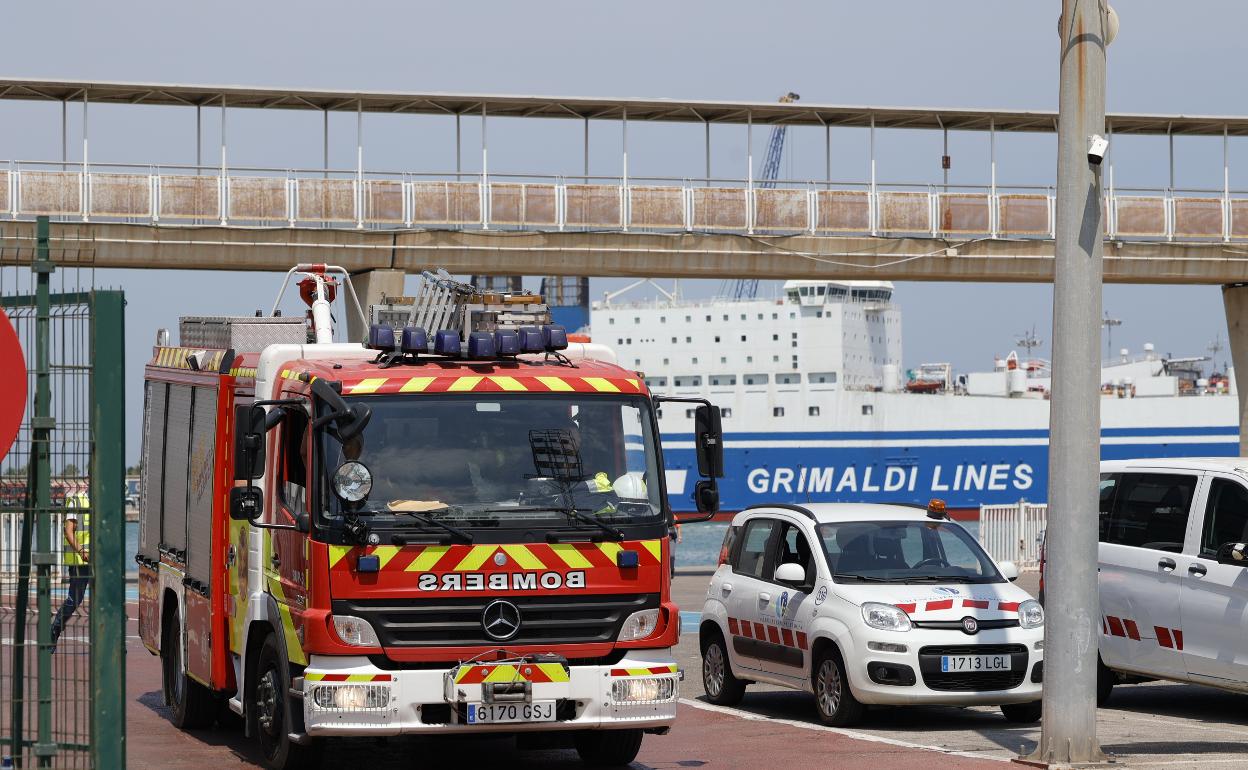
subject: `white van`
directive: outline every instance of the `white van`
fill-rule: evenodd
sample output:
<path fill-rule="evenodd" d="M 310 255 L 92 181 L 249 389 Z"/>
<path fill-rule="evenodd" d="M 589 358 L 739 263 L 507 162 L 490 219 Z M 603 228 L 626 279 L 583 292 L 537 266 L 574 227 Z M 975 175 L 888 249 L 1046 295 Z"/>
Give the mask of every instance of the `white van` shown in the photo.
<path fill-rule="evenodd" d="M 1103 704 L 1116 684 L 1155 678 L 1210 685 L 1231 690 L 1248 691 L 1248 647 L 1243 636 L 1248 625 L 1248 473 L 1247 458 L 1188 458 L 1105 461 L 1101 464 L 1099 544 L 1099 578 L 1102 621 L 1098 675 L 1098 702 Z"/>

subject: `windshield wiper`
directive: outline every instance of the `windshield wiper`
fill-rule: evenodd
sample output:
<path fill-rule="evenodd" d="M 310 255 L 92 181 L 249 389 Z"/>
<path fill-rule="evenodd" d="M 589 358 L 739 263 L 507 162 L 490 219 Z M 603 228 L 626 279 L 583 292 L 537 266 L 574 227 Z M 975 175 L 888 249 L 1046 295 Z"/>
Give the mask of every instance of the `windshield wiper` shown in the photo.
<path fill-rule="evenodd" d="M 554 509 L 572 517 L 579 521 L 596 527 L 609 534 L 617 540 L 623 540 L 625 537 L 623 530 L 609 525 L 573 506 L 566 506 L 568 507 Z"/>
<path fill-rule="evenodd" d="M 436 511 L 448 511 L 452 509 L 448 506 L 447 508 L 437 509 L 433 511 L 391 511 L 391 513 L 408 516 L 426 524 L 435 527 L 443 529 L 467 543 L 472 543 L 474 538 L 472 534 L 464 530 L 439 520 L 430 514 Z"/>
<path fill-rule="evenodd" d="M 895 579 L 856 574 L 836 573 L 833 578 L 839 578 L 856 580 L 864 582 L 878 582 L 885 583 L 896 582 Z"/>
<path fill-rule="evenodd" d="M 913 576 L 905 578 L 905 582 L 950 582 L 971 583 L 976 582 L 974 578 L 963 575 L 951 576 L 953 575 L 923 575 L 921 576 Z"/>

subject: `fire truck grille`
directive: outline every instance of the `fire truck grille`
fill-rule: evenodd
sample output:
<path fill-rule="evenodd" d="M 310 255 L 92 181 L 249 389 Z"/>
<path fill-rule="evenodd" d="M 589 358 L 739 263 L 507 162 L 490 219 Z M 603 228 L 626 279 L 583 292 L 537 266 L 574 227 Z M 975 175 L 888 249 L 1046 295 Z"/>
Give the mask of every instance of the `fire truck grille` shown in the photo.
<path fill-rule="evenodd" d="M 660 607 L 658 594 L 626 595 L 545 596 L 399 599 L 391 600 L 340 599 L 333 601 L 333 614 L 361 617 L 372 625 L 384 647 L 469 646 L 496 645 L 501 641 L 487 636 L 482 625 L 483 612 L 490 603 L 501 598 L 514 604 L 520 613 L 520 628 L 514 636 L 502 641 L 510 645 L 591 643 L 610 642 L 617 638 L 623 623 L 629 615 L 640 610 Z"/>

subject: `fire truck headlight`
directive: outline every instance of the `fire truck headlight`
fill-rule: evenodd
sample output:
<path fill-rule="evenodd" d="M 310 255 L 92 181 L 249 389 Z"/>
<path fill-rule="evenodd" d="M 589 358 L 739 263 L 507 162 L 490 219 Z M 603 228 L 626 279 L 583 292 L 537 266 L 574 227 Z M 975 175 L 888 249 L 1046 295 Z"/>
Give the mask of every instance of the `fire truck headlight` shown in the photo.
<path fill-rule="evenodd" d="M 371 491 L 373 481 L 371 473 L 365 465 L 357 461 L 348 461 L 340 466 L 334 474 L 333 479 L 333 486 L 336 494 L 343 500 L 349 502 L 358 502 L 366 499 Z"/>
<path fill-rule="evenodd" d="M 623 625 L 618 641 L 627 641 L 644 639 L 650 636 L 655 630 L 659 617 L 659 609 L 649 609 L 636 612 L 629 616 Z"/>
<path fill-rule="evenodd" d="M 358 617 L 341 615 L 333 615 L 332 618 L 335 631 L 340 639 L 346 644 L 354 646 L 379 647 L 380 643 L 374 629 L 368 622 Z"/>
<path fill-rule="evenodd" d="M 674 700 L 678 692 L 677 681 L 675 677 L 648 677 L 640 678 L 619 679 L 613 682 L 612 689 L 612 698 L 617 703 L 659 703 Z"/>
<path fill-rule="evenodd" d="M 319 684 L 312 688 L 312 701 L 317 708 L 325 710 L 376 710 L 388 708 L 390 700 L 390 687 L 378 685 L 355 685 Z"/>

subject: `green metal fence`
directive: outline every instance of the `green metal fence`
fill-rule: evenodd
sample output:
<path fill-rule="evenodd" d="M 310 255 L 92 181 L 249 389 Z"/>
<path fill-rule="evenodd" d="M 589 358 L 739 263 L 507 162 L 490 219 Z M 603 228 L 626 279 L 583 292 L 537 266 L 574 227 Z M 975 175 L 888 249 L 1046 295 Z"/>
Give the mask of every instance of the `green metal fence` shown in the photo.
<path fill-rule="evenodd" d="M 77 253 L 62 266 L 48 246 L 49 222 L 40 218 L 36 248 L 5 252 L 0 274 L 0 302 L 18 332 L 27 362 L 30 400 L 16 443 L 0 464 L 0 728 L 0 751 L 21 768 L 123 768 L 125 764 L 124 695 L 125 676 L 124 451 L 124 299 L 120 291 L 95 291 L 90 260 Z M 68 546 L 66 521 L 71 520 L 85 558 Z"/>

